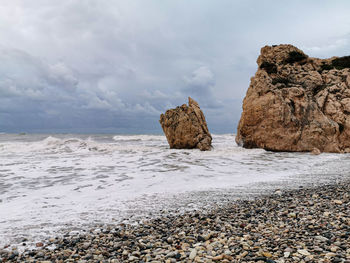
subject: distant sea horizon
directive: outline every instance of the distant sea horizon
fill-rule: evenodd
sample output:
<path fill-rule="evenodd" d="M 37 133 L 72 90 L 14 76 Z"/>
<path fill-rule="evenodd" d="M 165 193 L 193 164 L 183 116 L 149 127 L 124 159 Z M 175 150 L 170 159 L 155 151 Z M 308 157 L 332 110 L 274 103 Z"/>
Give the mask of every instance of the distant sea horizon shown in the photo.
<path fill-rule="evenodd" d="M 164 135 L 162 128 L 156 129 L 145 129 L 145 130 L 121 128 L 107 128 L 103 129 L 89 128 L 78 128 L 74 129 L 28 129 L 0 130 L 0 134 L 105 134 L 128 135 Z M 209 126 L 209 131 L 213 134 L 236 134 L 237 127 L 230 129 L 214 129 L 216 128 L 210 129 Z"/>

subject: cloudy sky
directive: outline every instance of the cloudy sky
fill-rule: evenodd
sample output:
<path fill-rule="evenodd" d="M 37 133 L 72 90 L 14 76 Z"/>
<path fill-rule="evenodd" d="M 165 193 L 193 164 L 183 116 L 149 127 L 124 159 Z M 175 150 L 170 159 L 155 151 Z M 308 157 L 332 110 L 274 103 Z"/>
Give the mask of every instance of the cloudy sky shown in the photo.
<path fill-rule="evenodd" d="M 242 100 L 257 67 L 256 60 L 261 47 L 274 44 L 289 43 L 301 48 L 310 56 L 324 57 L 350 55 L 350 1 L 318 0 L 312 1 L 210 0 L 119 0 L 0 0 L 0 132 L 102 132 L 125 133 L 160 133 L 159 115 L 167 109 L 187 102 L 187 97 L 191 96 L 199 102 L 206 116 L 210 131 L 217 133 L 234 133 L 240 117 Z"/>

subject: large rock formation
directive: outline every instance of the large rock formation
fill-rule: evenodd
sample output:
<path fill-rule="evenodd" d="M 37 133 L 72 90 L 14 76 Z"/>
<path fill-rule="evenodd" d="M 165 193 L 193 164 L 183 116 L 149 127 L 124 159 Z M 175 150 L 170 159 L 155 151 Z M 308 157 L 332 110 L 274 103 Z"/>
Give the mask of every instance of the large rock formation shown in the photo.
<path fill-rule="evenodd" d="M 236 142 L 246 148 L 262 148 L 274 151 L 312 151 L 331 152 L 350 152 L 350 57 L 334 57 L 327 59 L 310 58 L 297 48 L 291 45 L 279 45 L 277 46 L 266 46 L 261 49 L 261 53 L 257 61 L 258 69 L 255 76 L 251 78 L 251 82 L 243 103 L 243 112 L 239 124 L 236 138 Z"/>
<path fill-rule="evenodd" d="M 211 149 L 211 144 L 212 138 L 207 127 L 206 121 L 204 115 L 199 106 L 198 103 L 189 97 L 189 105 L 184 104 L 174 109 L 167 110 L 165 114 L 161 114 L 160 119 L 160 123 L 168 141 L 170 148 L 185 149 L 199 148 L 202 151 Z"/>

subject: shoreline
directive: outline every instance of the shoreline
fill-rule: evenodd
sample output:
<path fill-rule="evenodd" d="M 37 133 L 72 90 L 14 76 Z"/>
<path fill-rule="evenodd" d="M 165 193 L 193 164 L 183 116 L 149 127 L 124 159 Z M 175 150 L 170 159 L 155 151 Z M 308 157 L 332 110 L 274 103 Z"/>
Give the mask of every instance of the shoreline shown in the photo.
<path fill-rule="evenodd" d="M 20 254 L 16 251 L 10 251 L 0 250 L 0 262 L 94 262 L 98 261 L 109 262 L 242 262 L 350 262 L 350 214 L 349 210 L 350 198 L 350 180 L 344 182 L 294 190 L 277 191 L 273 194 L 265 195 L 249 200 L 238 200 L 225 206 L 206 211 L 198 211 L 186 212 L 180 215 L 167 215 L 144 222 L 138 225 L 131 225 L 119 224 L 97 231 L 54 239 L 50 239 L 48 243 L 39 242 L 37 250 L 26 250 Z"/>

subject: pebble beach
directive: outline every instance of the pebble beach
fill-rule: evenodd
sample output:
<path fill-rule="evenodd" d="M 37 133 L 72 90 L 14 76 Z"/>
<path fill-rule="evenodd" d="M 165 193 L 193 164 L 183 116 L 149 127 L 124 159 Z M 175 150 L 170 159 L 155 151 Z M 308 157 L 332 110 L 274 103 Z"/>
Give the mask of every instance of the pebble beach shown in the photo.
<path fill-rule="evenodd" d="M 55 262 L 168 262 L 289 262 L 350 262 L 350 214 L 349 210 L 350 196 L 350 182 L 344 182 L 335 184 L 284 191 L 278 190 L 270 195 L 258 197 L 252 200 L 239 200 L 226 206 L 206 211 L 194 211 L 176 215 L 168 215 L 143 222 L 137 225 L 119 224 L 98 230 L 94 229 L 87 233 L 53 238 L 36 244 L 36 249 L 28 249 L 20 253 L 15 249 L 11 250 L 5 249 L 0 250 L 0 262 L 40 262 L 44 263 Z"/>

